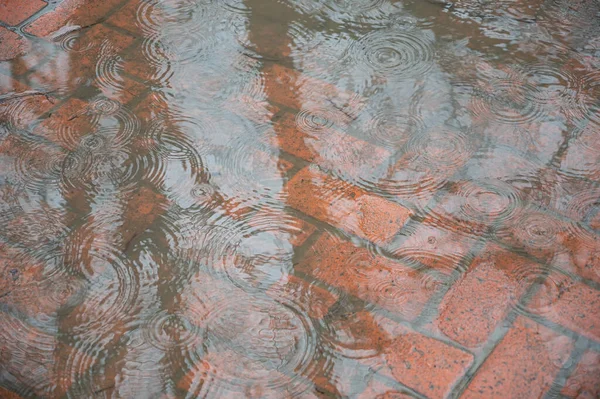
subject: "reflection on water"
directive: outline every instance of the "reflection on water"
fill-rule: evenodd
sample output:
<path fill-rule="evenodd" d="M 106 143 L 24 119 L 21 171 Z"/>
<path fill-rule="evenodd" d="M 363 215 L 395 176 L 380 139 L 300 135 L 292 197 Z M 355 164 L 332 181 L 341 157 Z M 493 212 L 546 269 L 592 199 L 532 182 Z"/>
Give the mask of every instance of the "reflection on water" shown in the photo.
<path fill-rule="evenodd" d="M 93 22 L 78 8 L 57 9 L 87 23 L 31 28 L 29 53 L 0 63 L 0 386 L 26 397 L 252 398 L 327 397 L 378 398 L 505 397 L 593 397 L 598 396 L 600 335 L 600 4 L 594 1 L 451 0 L 445 1 L 341 0 L 130 0 L 102 9 L 102 17 Z"/>

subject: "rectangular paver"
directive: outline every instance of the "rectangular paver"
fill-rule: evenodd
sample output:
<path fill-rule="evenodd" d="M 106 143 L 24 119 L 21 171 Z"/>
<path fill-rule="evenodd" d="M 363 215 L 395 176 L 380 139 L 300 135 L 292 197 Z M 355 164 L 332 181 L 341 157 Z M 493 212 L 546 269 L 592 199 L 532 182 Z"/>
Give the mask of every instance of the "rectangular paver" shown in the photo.
<path fill-rule="evenodd" d="M 330 176 L 312 167 L 306 167 L 296 174 L 286 186 L 287 204 L 311 216 L 378 244 L 386 244 L 403 226 L 411 214 L 410 210 L 398 204 L 369 193 L 344 181 Z"/>
<path fill-rule="evenodd" d="M 573 345 L 570 339 L 532 321 L 521 317 L 516 320 L 512 328 L 501 341 L 477 372 L 461 398 L 467 399 L 474 398 L 500 398 L 504 399 L 537 398 L 542 397 L 550 388 L 556 375 L 568 358 Z"/>

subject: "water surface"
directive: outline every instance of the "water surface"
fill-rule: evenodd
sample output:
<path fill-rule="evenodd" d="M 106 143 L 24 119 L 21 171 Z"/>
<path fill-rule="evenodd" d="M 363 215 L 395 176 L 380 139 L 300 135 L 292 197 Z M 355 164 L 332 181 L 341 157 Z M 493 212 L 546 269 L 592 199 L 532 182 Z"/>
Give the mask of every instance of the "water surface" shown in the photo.
<path fill-rule="evenodd" d="M 87 26 L 72 22 L 37 39 L 22 26 L 33 47 L 31 54 L 2 63 L 0 73 L 15 80 L 0 84 L 0 385 L 25 397 L 220 398 L 288 398 L 597 397 L 600 377 L 600 6 L 596 0 L 404 1 L 378 0 L 127 0 Z"/>

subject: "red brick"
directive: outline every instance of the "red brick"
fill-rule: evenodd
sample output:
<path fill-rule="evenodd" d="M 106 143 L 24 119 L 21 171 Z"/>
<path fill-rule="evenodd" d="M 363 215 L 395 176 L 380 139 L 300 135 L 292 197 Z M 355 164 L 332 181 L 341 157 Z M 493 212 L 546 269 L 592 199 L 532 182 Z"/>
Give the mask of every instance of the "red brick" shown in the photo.
<path fill-rule="evenodd" d="M 284 297 L 299 305 L 312 319 L 321 319 L 327 315 L 329 308 L 335 304 L 338 298 L 335 294 L 325 289 L 319 287 L 293 275 L 287 275 L 285 278 L 268 289 L 267 294 L 275 299 Z"/>
<path fill-rule="evenodd" d="M 58 144 L 70 150 L 76 149 L 81 138 L 91 132 L 95 126 L 92 117 L 88 113 L 88 103 L 84 101 L 74 98 L 70 98 L 48 118 L 34 129 L 34 133 Z"/>
<path fill-rule="evenodd" d="M 277 64 L 273 64 L 262 69 L 265 82 L 265 91 L 269 100 L 280 104 L 295 110 L 310 109 L 326 109 L 329 115 L 338 122 L 343 125 L 352 121 L 352 117 L 346 114 L 356 114 L 362 109 L 364 100 L 357 94 L 341 90 L 333 85 L 308 76 L 299 72 Z M 339 108 L 348 108 L 343 112 Z"/>
<path fill-rule="evenodd" d="M 556 375 L 568 358 L 573 346 L 572 342 L 569 338 L 559 335 L 551 330 L 532 321 L 521 317 L 516 320 L 512 328 L 484 362 L 469 385 L 461 398 L 467 399 L 472 398 L 523 398 L 527 397 L 536 398 L 542 397 L 550 388 Z"/>
<path fill-rule="evenodd" d="M 292 245 L 296 247 L 301 245 L 316 231 L 316 227 L 309 223 L 303 220 L 293 216 L 283 211 L 275 209 L 263 208 L 255 214 L 248 220 L 248 224 L 257 228 L 269 231 L 283 239 L 289 241 Z"/>
<path fill-rule="evenodd" d="M 390 245 L 389 250 L 395 255 L 399 256 L 403 259 L 408 259 L 416 261 L 424 265 L 440 271 L 446 274 L 450 274 L 459 267 L 460 263 L 474 245 L 475 241 L 458 233 L 441 229 L 426 219 L 407 237 L 402 237 L 403 240 Z"/>
<path fill-rule="evenodd" d="M 14 26 L 19 24 L 46 6 L 48 4 L 41 0 L 29 0 L 25 1 L 19 0 L 0 0 L 0 21 L 1 21 L 8 25 Z"/>
<path fill-rule="evenodd" d="M 268 137 L 268 143 L 277 148 L 307 161 L 315 163 L 327 170 L 334 171 L 338 174 L 347 175 L 357 179 L 373 180 L 373 171 L 390 157 L 390 153 L 383 149 L 343 133 L 334 128 L 326 128 L 315 131 L 305 131 L 299 126 L 296 118 L 290 114 L 286 114 L 277 120 L 274 128 L 275 134 Z"/>
<path fill-rule="evenodd" d="M 561 392 L 564 397 L 575 399 L 594 399 L 600 397 L 600 353 L 590 351 L 585 353 L 579 362 L 576 368 L 567 380 L 563 389 Z"/>
<path fill-rule="evenodd" d="M 406 319 L 412 320 L 418 317 L 424 305 L 434 293 L 434 289 L 426 284 L 423 274 L 400 263 L 384 257 L 372 254 L 368 249 L 354 246 L 351 242 L 341 241 L 329 234 L 324 234 L 311 248 L 306 258 L 296 266 L 296 270 L 303 272 L 332 286 L 344 290 L 361 299 L 402 315 Z"/>
<path fill-rule="evenodd" d="M 424 395 L 432 399 L 448 397 L 453 387 L 463 376 L 473 362 L 473 355 L 467 352 L 398 325 L 382 322 L 379 326 L 386 327 L 389 342 L 384 350 L 385 365 L 379 370 L 380 374 L 388 376 Z"/>
<path fill-rule="evenodd" d="M 103 62 L 112 62 L 117 58 L 119 53 L 133 42 L 133 38 L 110 29 L 102 25 L 96 25 L 88 29 L 76 32 L 71 44 L 77 50 L 59 51 L 50 59 L 28 76 L 33 85 L 63 91 L 73 91 L 83 86 L 93 85 L 117 92 L 121 89 L 119 79 L 123 79 L 119 75 L 119 70 L 107 72 L 103 66 Z M 124 67 L 124 64 L 117 64 L 117 67 Z"/>
<path fill-rule="evenodd" d="M 590 338 L 600 341 L 600 292 L 582 283 L 575 281 L 564 275 L 554 272 L 547 277 L 549 289 L 540 289 L 529 305 L 533 313 L 541 313 L 544 317 Z"/>
<path fill-rule="evenodd" d="M 387 244 L 404 225 L 411 213 L 408 209 L 400 205 L 370 194 L 364 190 L 350 184 L 327 175 L 311 167 L 306 167 L 296 174 L 290 181 L 286 187 L 287 195 L 287 204 L 311 216 L 378 244 Z"/>
<path fill-rule="evenodd" d="M 3 27 L 0 27 L 0 61 L 6 61 L 11 60 L 24 54 L 28 52 L 30 48 L 30 44 L 26 39 L 15 33 Z"/>
<path fill-rule="evenodd" d="M 514 247 L 524 251 L 540 259 L 550 259 L 566 247 L 566 243 L 569 236 L 570 223 L 559 219 L 548 213 L 540 212 L 533 209 L 524 209 L 521 214 L 513 218 L 497 231 L 497 235 L 502 241 Z"/>
<path fill-rule="evenodd" d="M 106 22 L 110 24 L 138 35 L 142 34 L 138 20 L 138 9 L 144 2 L 140 0 L 128 0 L 126 4 L 109 17 Z"/>
<path fill-rule="evenodd" d="M 15 393 L 4 388 L 0 387 L 0 398 L 7 399 L 21 399 L 23 398 L 19 395 Z"/>
<path fill-rule="evenodd" d="M 440 305 L 440 314 L 436 323 L 440 330 L 450 338 L 468 347 L 478 346 L 486 342 L 488 336 L 504 319 L 510 309 L 514 306 L 525 291 L 535 280 L 537 276 L 541 271 L 540 265 L 493 245 L 489 245 L 472 263 L 470 267 L 452 287 L 446 295 Z"/>
<path fill-rule="evenodd" d="M 9 76 L 0 73 L 0 95 L 11 93 L 15 93 L 22 92 L 27 90 L 27 86 L 23 84 Z"/>
<path fill-rule="evenodd" d="M 91 25 L 99 21 L 111 10 L 123 2 L 123 0 L 108 0 L 96 2 L 92 2 L 85 0 L 64 0 L 53 10 L 48 13 L 43 15 L 28 26 L 25 30 L 26 32 L 39 37 L 46 37 L 58 31 L 67 25 L 74 25 L 84 27 Z"/>
<path fill-rule="evenodd" d="M 553 258 L 553 262 L 556 266 L 565 271 L 596 282 L 600 283 L 600 235 L 592 233 L 581 226 L 574 224 L 564 240 L 561 246 L 558 247 L 559 251 Z"/>

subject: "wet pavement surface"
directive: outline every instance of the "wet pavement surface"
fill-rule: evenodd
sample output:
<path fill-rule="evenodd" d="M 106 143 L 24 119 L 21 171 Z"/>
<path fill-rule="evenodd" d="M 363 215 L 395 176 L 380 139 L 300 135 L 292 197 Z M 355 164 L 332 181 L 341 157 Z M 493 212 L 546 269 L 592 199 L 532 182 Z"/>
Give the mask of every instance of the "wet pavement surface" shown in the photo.
<path fill-rule="evenodd" d="M 491 398 L 600 398 L 600 3 L 595 0 L 458 0 L 454 1 L 330 0 L 0 0 L 0 397 L 5 398 Z"/>

